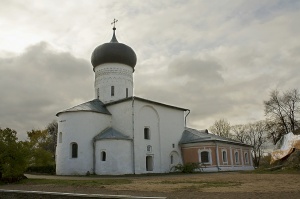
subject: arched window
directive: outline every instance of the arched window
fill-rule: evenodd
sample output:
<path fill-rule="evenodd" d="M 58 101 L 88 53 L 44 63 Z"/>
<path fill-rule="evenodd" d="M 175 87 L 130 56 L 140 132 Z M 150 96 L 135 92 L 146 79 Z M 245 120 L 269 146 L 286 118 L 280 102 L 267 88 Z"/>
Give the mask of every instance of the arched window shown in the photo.
<path fill-rule="evenodd" d="M 61 142 L 62 144 L 62 132 L 59 132 L 59 140 L 58 138 L 60 144 Z"/>
<path fill-rule="evenodd" d="M 200 162 L 203 163 L 210 164 L 211 162 L 210 152 L 206 150 L 205 151 L 201 151 L 200 154 Z"/>
<path fill-rule="evenodd" d="M 170 157 L 170 164 L 173 164 L 174 162 L 174 158 L 172 154 Z"/>
<path fill-rule="evenodd" d="M 222 157 L 223 163 L 227 163 L 227 154 L 226 150 L 223 150 L 222 153 Z"/>
<path fill-rule="evenodd" d="M 147 147 L 147 152 L 152 152 L 152 147 L 153 146 L 149 145 Z"/>
<path fill-rule="evenodd" d="M 248 153 L 246 152 L 244 155 L 245 159 L 245 163 L 249 163 Z"/>
<path fill-rule="evenodd" d="M 100 92 L 98 87 L 97 89 L 97 96 L 98 100 L 100 96 Z"/>
<path fill-rule="evenodd" d="M 106 153 L 107 152 L 103 151 L 101 153 L 101 161 L 106 161 Z"/>
<path fill-rule="evenodd" d="M 235 163 L 239 163 L 239 154 L 236 150 L 235 155 Z"/>
<path fill-rule="evenodd" d="M 128 98 L 128 88 L 126 88 L 126 98 Z"/>
<path fill-rule="evenodd" d="M 78 147 L 77 143 L 71 143 L 71 158 L 77 158 L 78 156 Z"/>

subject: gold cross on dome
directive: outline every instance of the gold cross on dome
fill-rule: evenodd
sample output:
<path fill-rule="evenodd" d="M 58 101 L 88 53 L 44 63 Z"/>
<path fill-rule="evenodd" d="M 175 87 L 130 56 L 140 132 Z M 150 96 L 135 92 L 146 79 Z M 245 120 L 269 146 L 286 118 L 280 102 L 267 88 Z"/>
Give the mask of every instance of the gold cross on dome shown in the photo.
<path fill-rule="evenodd" d="M 112 23 L 110 24 L 114 26 L 112 27 L 115 28 L 116 21 L 117 22 L 119 21 L 115 19 L 114 19 Z"/>

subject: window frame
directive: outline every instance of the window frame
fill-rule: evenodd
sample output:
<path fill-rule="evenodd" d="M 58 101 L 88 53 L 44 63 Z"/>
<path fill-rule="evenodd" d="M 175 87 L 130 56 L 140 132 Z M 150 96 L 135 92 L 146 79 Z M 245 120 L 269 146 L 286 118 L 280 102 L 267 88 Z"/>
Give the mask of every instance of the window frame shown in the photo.
<path fill-rule="evenodd" d="M 100 153 L 100 158 L 101 162 L 106 162 L 107 160 L 107 154 L 105 150 L 102 150 Z"/>
<path fill-rule="evenodd" d="M 115 96 L 115 87 L 113 86 L 111 86 L 111 96 Z"/>
<path fill-rule="evenodd" d="M 226 149 L 222 149 L 222 160 L 223 164 L 228 164 L 228 154 Z M 226 159 L 223 158 L 225 157 Z M 225 152 L 225 156 L 224 155 Z"/>
<path fill-rule="evenodd" d="M 244 158 L 245 164 L 249 164 L 249 159 L 250 161 L 249 154 L 248 152 L 244 152 Z"/>
<path fill-rule="evenodd" d="M 150 140 L 151 139 L 150 128 L 151 127 L 144 127 L 144 139 L 146 140 Z"/>
<path fill-rule="evenodd" d="M 198 154 L 199 162 L 203 164 L 210 165 L 212 164 L 211 149 L 200 149 L 202 150 L 198 150 Z M 208 154 L 208 162 L 203 162 L 202 159 L 202 154 L 203 152 L 207 152 Z"/>
<path fill-rule="evenodd" d="M 152 146 L 151 145 L 147 145 L 147 152 L 150 153 L 152 152 Z"/>
<path fill-rule="evenodd" d="M 240 164 L 239 150 L 238 152 L 237 149 L 234 153 L 235 164 Z"/>
<path fill-rule="evenodd" d="M 58 141 L 58 143 L 62 143 L 62 132 L 59 132 Z"/>
<path fill-rule="evenodd" d="M 70 142 L 70 157 L 71 159 L 75 159 L 78 158 L 78 148 L 79 148 L 77 143 L 76 142 L 72 142 L 71 144 Z"/>

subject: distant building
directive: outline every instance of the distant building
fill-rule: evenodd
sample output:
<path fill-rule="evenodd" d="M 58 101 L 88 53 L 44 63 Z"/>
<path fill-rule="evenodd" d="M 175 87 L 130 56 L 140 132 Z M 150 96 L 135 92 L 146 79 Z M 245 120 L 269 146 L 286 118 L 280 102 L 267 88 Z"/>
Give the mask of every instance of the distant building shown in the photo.
<path fill-rule="evenodd" d="M 176 164 L 190 162 L 202 162 L 206 164 L 208 171 L 227 170 L 238 170 L 253 169 L 250 153 L 251 146 L 215 136 L 206 132 L 193 130 L 185 127 L 188 109 L 133 96 L 133 74 L 137 59 L 134 51 L 128 46 L 117 41 L 115 34 L 115 28 L 113 28 L 113 35 L 111 41 L 98 46 L 93 52 L 91 60 L 95 74 L 95 99 L 66 110 L 57 113 L 58 121 L 58 135 L 56 153 L 56 174 L 61 175 L 83 175 L 87 173 L 94 173 L 99 175 L 106 174 L 112 175 L 123 174 L 166 173 Z"/>
<path fill-rule="evenodd" d="M 179 143 L 180 144 L 184 163 L 195 162 L 201 162 L 205 167 L 202 169 L 205 171 L 223 171 L 246 170 L 253 170 L 253 165 L 251 151 L 252 147 L 246 144 L 230 139 L 211 134 L 206 130 L 199 131 L 194 129 L 186 128 Z"/>

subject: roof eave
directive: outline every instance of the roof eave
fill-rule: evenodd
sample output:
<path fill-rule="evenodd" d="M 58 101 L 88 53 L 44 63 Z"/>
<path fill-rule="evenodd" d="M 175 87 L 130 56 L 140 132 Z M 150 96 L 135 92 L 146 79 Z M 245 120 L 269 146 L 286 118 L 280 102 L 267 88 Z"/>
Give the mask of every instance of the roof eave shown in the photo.
<path fill-rule="evenodd" d="M 88 110 L 75 110 L 71 111 L 62 111 L 57 113 L 56 115 L 58 118 L 59 114 L 63 113 L 72 112 L 91 112 L 104 114 L 109 115 L 113 115 L 111 113 L 107 113 L 98 111 Z"/>
<path fill-rule="evenodd" d="M 185 142 L 179 143 L 180 145 L 187 144 L 195 143 L 208 142 L 216 142 L 216 141 L 220 142 L 227 143 L 231 144 L 245 146 L 254 148 L 252 147 L 254 146 L 243 143 L 228 141 L 215 139 L 211 139 L 209 140 L 194 140 Z"/>

